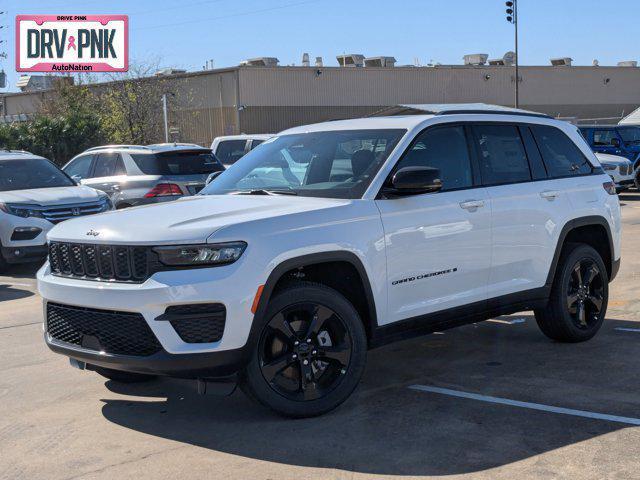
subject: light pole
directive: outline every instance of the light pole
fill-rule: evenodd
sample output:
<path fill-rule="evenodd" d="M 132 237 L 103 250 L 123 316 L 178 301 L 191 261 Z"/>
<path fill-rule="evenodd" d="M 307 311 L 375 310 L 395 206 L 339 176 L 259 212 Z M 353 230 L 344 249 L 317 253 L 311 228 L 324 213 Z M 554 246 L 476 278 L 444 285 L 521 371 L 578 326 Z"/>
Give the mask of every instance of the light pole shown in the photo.
<path fill-rule="evenodd" d="M 515 108 L 519 108 L 519 62 L 518 39 L 518 11 L 517 4 L 518 0 L 511 1 L 505 1 L 506 8 L 506 18 L 508 22 L 514 25 L 515 35 L 515 97 L 514 102 Z"/>
<path fill-rule="evenodd" d="M 163 113 L 164 124 L 165 138 L 165 143 L 169 142 L 168 122 L 167 105 L 167 95 L 166 93 L 162 95 Z"/>

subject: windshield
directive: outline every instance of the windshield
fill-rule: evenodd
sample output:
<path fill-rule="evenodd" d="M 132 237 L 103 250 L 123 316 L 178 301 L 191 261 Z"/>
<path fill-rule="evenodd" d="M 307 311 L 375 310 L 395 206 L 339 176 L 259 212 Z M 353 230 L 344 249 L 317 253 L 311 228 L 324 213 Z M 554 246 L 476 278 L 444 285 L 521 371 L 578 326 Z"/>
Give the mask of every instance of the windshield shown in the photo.
<path fill-rule="evenodd" d="M 250 152 L 218 177 L 203 190 L 202 194 L 209 195 L 258 191 L 295 194 L 305 196 L 331 198 L 360 198 L 390 153 L 407 130 L 393 129 L 395 130 L 362 130 L 317 132 L 287 135 L 272 138 Z"/>
<path fill-rule="evenodd" d="M 209 151 L 189 151 L 171 152 L 156 154 L 131 154 L 133 160 L 143 173 L 147 175 L 180 175 L 209 174 L 214 172 L 223 170 L 223 167 L 214 155 Z"/>
<path fill-rule="evenodd" d="M 0 191 L 26 190 L 30 189 L 75 186 L 75 183 L 55 166 L 46 159 L 17 159 L 0 161 Z"/>
<path fill-rule="evenodd" d="M 624 141 L 630 143 L 640 143 L 640 127 L 631 127 L 627 128 L 619 128 L 618 131 L 623 140 Z"/>

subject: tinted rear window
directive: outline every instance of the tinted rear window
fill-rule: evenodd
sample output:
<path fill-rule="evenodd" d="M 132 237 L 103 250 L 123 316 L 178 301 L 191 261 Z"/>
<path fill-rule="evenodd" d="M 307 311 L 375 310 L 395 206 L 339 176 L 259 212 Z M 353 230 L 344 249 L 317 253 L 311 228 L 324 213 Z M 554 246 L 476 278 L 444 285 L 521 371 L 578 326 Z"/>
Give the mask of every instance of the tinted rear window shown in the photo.
<path fill-rule="evenodd" d="M 131 155 L 136 164 L 144 174 L 151 175 L 182 175 L 205 174 L 223 170 L 222 166 L 211 152 L 169 152 L 158 154 L 133 154 Z"/>

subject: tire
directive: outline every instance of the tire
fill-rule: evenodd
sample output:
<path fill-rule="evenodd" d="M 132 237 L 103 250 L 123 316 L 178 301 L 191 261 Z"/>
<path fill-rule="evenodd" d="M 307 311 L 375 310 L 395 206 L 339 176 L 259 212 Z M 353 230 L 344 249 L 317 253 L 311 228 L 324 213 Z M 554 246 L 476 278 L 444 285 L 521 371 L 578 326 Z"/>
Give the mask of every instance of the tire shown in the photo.
<path fill-rule="evenodd" d="M 349 397 L 359 383 L 366 363 L 367 339 L 363 324 L 354 306 L 339 292 L 323 285 L 307 282 L 296 282 L 287 287 L 271 299 L 258 327 L 260 333 L 247 365 L 240 376 L 239 386 L 248 396 L 281 415 L 296 418 L 314 417 L 335 409 Z"/>
<path fill-rule="evenodd" d="M 554 280 L 549 301 L 546 307 L 534 311 L 537 323 L 542 332 L 551 339 L 562 342 L 573 343 L 588 341 L 599 331 L 605 318 L 608 301 L 608 286 L 609 280 L 607 271 L 602 259 L 596 250 L 589 245 L 572 243 L 565 246 L 561 255 Z"/>
<path fill-rule="evenodd" d="M 91 369 L 100 375 L 115 382 L 122 383 L 138 383 L 150 381 L 156 378 L 156 376 L 122 371 L 110 369 L 94 366 L 93 365 Z"/>
<path fill-rule="evenodd" d="M 132 206 L 129 204 L 123 203 L 116 205 L 116 210 L 127 209 L 125 208 L 129 208 Z"/>
<path fill-rule="evenodd" d="M 1 252 L 0 253 L 0 273 L 5 273 L 8 268 L 8 264 L 4 258 Z"/>

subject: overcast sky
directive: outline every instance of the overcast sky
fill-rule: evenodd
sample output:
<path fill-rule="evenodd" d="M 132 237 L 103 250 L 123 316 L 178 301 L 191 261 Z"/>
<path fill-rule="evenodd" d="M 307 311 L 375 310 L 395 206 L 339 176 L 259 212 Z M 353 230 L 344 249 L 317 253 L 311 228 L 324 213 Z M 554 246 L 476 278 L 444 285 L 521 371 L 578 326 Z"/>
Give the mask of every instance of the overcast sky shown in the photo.
<path fill-rule="evenodd" d="M 0 0 L 0 9 L 7 12 L 0 20 L 4 26 L 0 33 L 8 58 L 1 63 L 9 78 L 8 90 L 14 90 L 18 75 L 15 71 L 14 21 L 17 14 L 59 14 L 72 15 L 109 13 L 130 15 L 130 55 L 133 61 L 158 59 L 162 65 L 194 70 L 200 70 L 207 59 L 213 59 L 216 67 L 232 66 L 249 57 L 276 56 L 282 64 L 300 64 L 303 52 L 324 57 L 325 65 L 337 65 L 335 55 L 343 53 L 362 53 L 367 56 L 392 55 L 402 64 L 438 62 L 445 64 L 459 64 L 464 53 L 487 53 L 496 58 L 513 48 L 513 26 L 506 22 L 504 0 L 182 0 L 84 0 Z M 523 64 L 547 64 L 550 57 L 571 56 L 578 65 L 590 65 L 595 58 L 603 65 L 612 65 L 621 60 L 640 60 L 640 42 L 638 34 L 640 0 L 520 0 L 521 60 Z"/>

